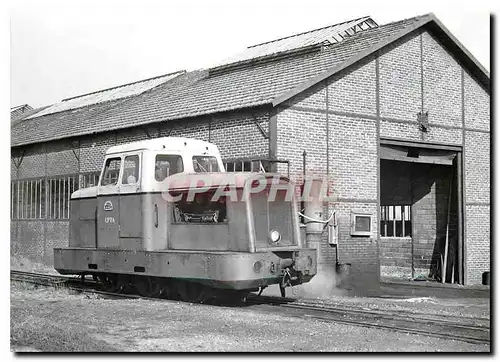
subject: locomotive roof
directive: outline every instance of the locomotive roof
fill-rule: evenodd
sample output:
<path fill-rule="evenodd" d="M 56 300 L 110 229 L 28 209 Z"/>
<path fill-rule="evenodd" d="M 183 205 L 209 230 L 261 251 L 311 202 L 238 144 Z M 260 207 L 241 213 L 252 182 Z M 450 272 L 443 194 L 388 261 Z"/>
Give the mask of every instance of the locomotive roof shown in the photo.
<path fill-rule="evenodd" d="M 183 191 L 191 189 L 212 189 L 224 186 L 228 186 L 238 188 L 243 188 L 248 180 L 253 178 L 262 177 L 266 178 L 267 185 L 271 184 L 275 178 L 278 179 L 280 184 L 288 184 L 293 182 L 288 178 L 280 174 L 274 173 L 239 172 L 215 172 L 211 173 L 178 173 L 168 177 L 164 181 L 168 186 L 168 191 Z M 206 181 L 209 181 L 208 185 Z"/>
<path fill-rule="evenodd" d="M 111 147 L 106 151 L 106 155 L 110 154 L 121 153 L 140 150 L 150 150 L 179 151 L 185 149 L 194 149 L 198 150 L 206 147 L 206 150 L 216 151 L 217 149 L 214 144 L 204 141 L 190 138 L 180 137 L 162 137 L 153 139 L 133 142 L 121 145 Z"/>

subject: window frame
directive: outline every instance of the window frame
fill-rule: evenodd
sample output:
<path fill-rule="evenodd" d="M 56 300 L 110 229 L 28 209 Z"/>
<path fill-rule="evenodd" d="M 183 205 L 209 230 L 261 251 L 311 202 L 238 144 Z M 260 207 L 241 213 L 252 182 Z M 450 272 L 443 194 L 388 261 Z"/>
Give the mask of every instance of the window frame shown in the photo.
<path fill-rule="evenodd" d="M 160 183 L 164 181 L 168 176 L 166 176 L 163 180 L 157 180 L 156 175 L 156 171 L 157 157 L 160 156 L 176 156 L 180 158 L 181 159 L 182 169 L 181 171 L 174 173 L 175 174 L 185 172 L 184 158 L 183 157 L 181 153 L 170 152 L 168 153 L 156 153 L 154 158 L 154 162 L 153 175 L 155 182 L 159 182 Z M 169 176 L 174 175 L 172 174 Z"/>
<path fill-rule="evenodd" d="M 98 185 L 99 187 L 103 187 L 118 186 L 121 181 L 122 174 L 123 168 L 123 155 L 113 155 L 106 158 L 105 158 Z M 103 185 L 102 182 L 104 180 L 104 176 L 106 169 L 106 165 L 108 161 L 112 160 L 114 159 L 119 159 L 120 161 L 119 171 L 118 176 L 116 183 Z"/>
<path fill-rule="evenodd" d="M 372 236 L 373 228 L 373 214 L 371 213 L 361 212 L 351 211 L 351 226 L 350 235 L 353 236 Z M 370 221 L 370 227 L 368 231 L 362 230 L 356 230 L 356 218 L 358 217 L 368 217 Z"/>
<path fill-rule="evenodd" d="M 218 172 L 222 172 L 218 161 L 217 157 L 212 155 L 192 155 L 191 160 L 192 166 L 195 173 L 204 173 Z M 213 158 L 217 167 L 217 170 L 215 171 L 196 171 L 194 162 L 195 160 L 195 158 L 199 158 L 200 157 L 209 158 Z M 198 163 L 200 162 L 198 161 L 197 161 Z"/>
<path fill-rule="evenodd" d="M 31 178 L 19 179 L 11 181 L 11 220 L 19 221 L 22 220 L 30 221 L 39 220 L 70 220 L 71 212 L 70 206 L 71 202 L 71 194 L 75 191 L 79 189 L 79 174 L 65 174 L 59 175 Z"/>
<path fill-rule="evenodd" d="M 136 185 L 140 184 L 141 174 L 141 158 L 139 153 L 132 153 L 130 154 L 126 154 L 122 156 L 122 160 L 120 168 L 120 180 L 119 185 L 122 186 Z M 128 157 L 137 157 L 137 174 L 136 181 L 133 183 L 124 183 L 125 169 L 125 163 Z"/>

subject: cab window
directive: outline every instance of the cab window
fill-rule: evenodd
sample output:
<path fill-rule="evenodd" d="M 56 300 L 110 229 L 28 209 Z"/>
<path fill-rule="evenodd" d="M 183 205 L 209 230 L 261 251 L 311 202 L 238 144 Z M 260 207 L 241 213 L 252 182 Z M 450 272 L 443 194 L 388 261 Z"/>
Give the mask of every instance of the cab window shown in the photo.
<path fill-rule="evenodd" d="M 194 156 L 192 157 L 193 163 L 193 167 L 195 172 L 219 172 L 219 169 L 216 157 L 212 156 Z"/>
<path fill-rule="evenodd" d="M 180 155 L 157 155 L 155 161 L 155 180 L 161 182 L 167 177 L 174 174 L 182 172 L 184 170 L 182 158 Z"/>
<path fill-rule="evenodd" d="M 116 185 L 118 181 L 119 174 L 121 162 L 121 158 L 110 158 L 106 160 L 106 161 L 103 174 L 100 185 L 102 186 L 111 185 Z"/>
<path fill-rule="evenodd" d="M 136 184 L 139 180 L 139 155 L 131 155 L 125 157 L 124 162 L 124 170 L 122 178 L 122 184 Z"/>

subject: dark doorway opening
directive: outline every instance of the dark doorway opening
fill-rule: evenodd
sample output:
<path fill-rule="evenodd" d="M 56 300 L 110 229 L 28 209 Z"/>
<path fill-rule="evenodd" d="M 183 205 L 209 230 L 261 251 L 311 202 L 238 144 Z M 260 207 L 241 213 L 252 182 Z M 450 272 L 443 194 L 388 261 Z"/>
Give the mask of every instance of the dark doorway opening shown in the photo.
<path fill-rule="evenodd" d="M 380 174 L 380 222 L 379 226 L 380 240 L 380 256 L 381 272 L 383 276 L 442 281 L 449 283 L 459 283 L 463 255 L 460 241 L 458 184 L 461 179 L 458 174 L 457 153 L 448 151 L 427 149 L 423 150 L 417 147 L 389 146 L 381 147 Z"/>

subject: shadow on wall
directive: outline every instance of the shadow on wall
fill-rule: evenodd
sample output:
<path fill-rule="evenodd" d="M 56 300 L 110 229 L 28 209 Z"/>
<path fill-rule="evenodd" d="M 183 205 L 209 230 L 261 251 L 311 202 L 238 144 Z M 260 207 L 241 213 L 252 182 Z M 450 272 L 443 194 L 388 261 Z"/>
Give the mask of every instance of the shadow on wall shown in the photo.
<path fill-rule="evenodd" d="M 414 166 L 412 170 L 413 208 L 415 212 L 415 222 L 413 228 L 413 240 L 415 245 L 414 264 L 416 269 L 424 269 L 428 271 L 426 277 L 441 281 L 441 256 L 445 253 L 446 231 L 448 225 L 448 245 L 447 282 L 451 282 L 451 265 L 457 268 L 456 258 L 457 254 L 457 229 L 458 223 L 457 212 L 456 175 L 452 175 L 453 167 L 448 166 L 420 164 Z M 449 205 L 450 193 L 450 180 L 452 184 L 451 202 Z M 420 277 L 416 273 L 414 277 Z M 457 275 L 455 270 L 455 280 Z M 450 214 L 448 220 L 448 211 Z"/>

